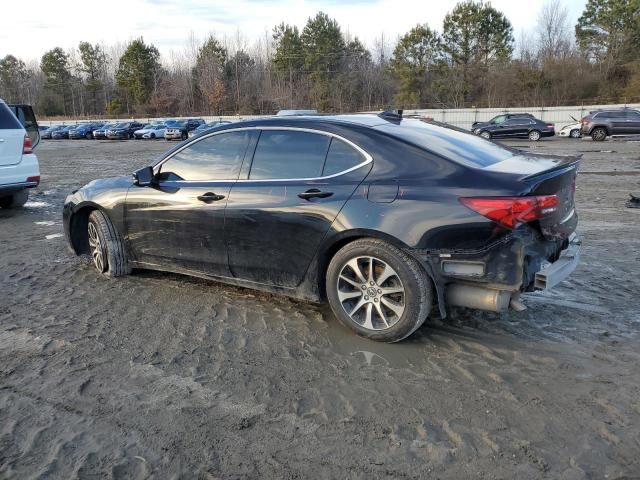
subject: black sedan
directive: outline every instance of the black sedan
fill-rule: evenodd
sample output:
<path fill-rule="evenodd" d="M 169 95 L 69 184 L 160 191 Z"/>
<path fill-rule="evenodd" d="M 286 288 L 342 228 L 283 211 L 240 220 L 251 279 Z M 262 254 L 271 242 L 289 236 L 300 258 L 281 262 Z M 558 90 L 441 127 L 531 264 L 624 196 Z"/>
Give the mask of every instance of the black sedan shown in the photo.
<path fill-rule="evenodd" d="M 532 117 L 515 117 L 498 124 L 491 124 L 482 126 L 475 129 L 474 133 L 486 139 L 497 138 L 527 138 L 532 141 L 537 141 L 544 137 L 553 137 L 555 134 L 555 125 Z"/>
<path fill-rule="evenodd" d="M 522 308 L 519 292 L 552 287 L 575 269 L 578 256 L 574 194 L 578 158 L 525 153 L 489 142 L 472 135 L 392 114 L 270 118 L 234 123 L 200 134 L 168 151 L 153 163 L 130 175 L 93 181 L 67 197 L 63 211 L 64 231 L 73 253 L 90 256 L 97 270 L 104 275 L 117 278 L 138 268 L 177 272 L 316 301 L 327 299 L 337 318 L 360 335 L 379 341 L 400 341 L 421 325 L 435 304 L 444 317 L 452 305 L 497 311 Z"/>
<path fill-rule="evenodd" d="M 123 122 L 119 123 L 112 127 L 106 130 L 105 134 L 107 138 L 111 140 L 116 139 L 128 139 L 133 138 L 134 132 L 144 127 L 142 123 L 134 121 L 129 122 Z"/>

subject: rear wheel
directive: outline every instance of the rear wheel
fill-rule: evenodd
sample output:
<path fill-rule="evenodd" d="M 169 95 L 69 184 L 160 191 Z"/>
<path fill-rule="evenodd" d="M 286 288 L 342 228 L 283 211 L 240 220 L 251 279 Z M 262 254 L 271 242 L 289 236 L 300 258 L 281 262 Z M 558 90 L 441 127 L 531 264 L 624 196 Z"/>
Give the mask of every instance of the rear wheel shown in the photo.
<path fill-rule="evenodd" d="M 125 247 L 123 242 L 119 234 L 108 217 L 102 211 L 96 210 L 89 215 L 87 228 L 89 251 L 94 265 L 99 272 L 110 277 L 117 277 L 126 275 L 130 271 L 128 264 Z"/>
<path fill-rule="evenodd" d="M 28 200 L 29 195 L 29 191 L 25 189 L 14 193 L 8 196 L 0 197 L 0 208 L 6 208 L 4 209 L 15 208 L 19 208 L 25 205 Z"/>
<path fill-rule="evenodd" d="M 411 334 L 424 322 L 430 311 L 433 296 L 431 283 L 427 275 L 417 262 L 399 249 L 384 241 L 373 239 L 361 239 L 348 244 L 336 253 L 329 265 L 326 277 L 326 291 L 331 308 L 340 321 L 360 335 L 377 341 L 388 342 L 396 342 L 402 340 Z"/>
<path fill-rule="evenodd" d="M 602 128 L 603 127 L 598 127 L 593 130 L 591 134 L 593 141 L 603 141 L 606 139 L 607 133 L 606 129 Z"/>
<path fill-rule="evenodd" d="M 487 131 L 481 131 L 479 135 L 483 138 L 486 139 L 490 139 L 491 137 L 491 133 Z"/>
<path fill-rule="evenodd" d="M 151 139 L 155 139 L 156 137 L 154 133 L 151 133 L 150 136 Z"/>
<path fill-rule="evenodd" d="M 188 134 L 186 132 L 182 132 L 181 138 L 183 141 L 187 139 L 188 138 Z"/>
<path fill-rule="evenodd" d="M 532 130 L 528 135 L 528 139 L 531 141 L 539 141 L 541 137 L 541 133 L 540 132 L 536 130 Z"/>
<path fill-rule="evenodd" d="M 85 135 L 85 139 L 90 140 L 94 137 L 93 136 L 91 132 L 87 132 Z"/>

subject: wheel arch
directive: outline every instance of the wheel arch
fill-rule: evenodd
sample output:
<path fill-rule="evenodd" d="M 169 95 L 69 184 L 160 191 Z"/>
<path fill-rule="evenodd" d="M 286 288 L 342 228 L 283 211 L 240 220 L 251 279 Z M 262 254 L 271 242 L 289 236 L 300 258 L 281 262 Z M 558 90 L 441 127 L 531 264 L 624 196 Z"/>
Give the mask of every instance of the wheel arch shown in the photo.
<path fill-rule="evenodd" d="M 89 215 L 95 210 L 100 210 L 107 216 L 109 216 L 107 212 L 97 204 L 92 202 L 86 202 L 77 206 L 76 207 L 70 217 L 69 222 L 69 236 L 71 245 L 74 251 L 78 255 L 89 254 L 88 236 L 87 229 Z"/>
<path fill-rule="evenodd" d="M 326 299 L 326 290 L 325 286 L 327 269 L 331 260 L 338 251 L 345 246 L 353 241 L 365 238 L 370 238 L 385 241 L 399 249 L 408 252 L 409 248 L 405 243 L 393 236 L 377 230 L 367 229 L 354 229 L 341 232 L 331 237 L 323 243 L 319 249 L 313 264 L 307 273 L 306 283 L 311 286 L 317 293 L 318 298 L 322 300 Z M 423 263 L 419 261 L 418 262 L 432 283 L 434 280 L 430 272 L 425 269 Z"/>
<path fill-rule="evenodd" d="M 605 124 L 597 124 L 593 126 L 592 126 L 590 130 L 589 131 L 589 135 L 591 135 L 595 129 L 601 128 L 604 129 L 608 137 L 611 133 L 609 127 Z"/>

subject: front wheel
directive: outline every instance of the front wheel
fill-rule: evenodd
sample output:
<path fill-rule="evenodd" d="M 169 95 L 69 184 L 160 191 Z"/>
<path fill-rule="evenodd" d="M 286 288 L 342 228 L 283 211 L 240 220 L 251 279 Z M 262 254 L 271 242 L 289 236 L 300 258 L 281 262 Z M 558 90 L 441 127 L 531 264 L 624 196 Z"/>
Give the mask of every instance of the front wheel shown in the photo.
<path fill-rule="evenodd" d="M 117 277 L 127 275 L 130 271 L 128 264 L 125 246 L 119 234 L 110 220 L 102 211 L 94 210 L 89 216 L 87 228 L 89 251 L 95 267 L 101 273 L 109 277 Z"/>
<path fill-rule="evenodd" d="M 185 132 L 183 132 L 181 137 L 182 141 L 186 140 L 188 138 L 188 134 Z"/>
<path fill-rule="evenodd" d="M 578 129 L 574 129 L 570 131 L 570 137 L 576 139 L 580 138 L 581 136 L 580 130 Z"/>
<path fill-rule="evenodd" d="M 598 127 L 594 129 L 591 134 L 593 141 L 603 141 L 605 140 L 607 135 L 607 131 L 603 128 Z"/>
<path fill-rule="evenodd" d="M 376 341 L 389 342 L 400 341 L 412 334 L 424 321 L 430 312 L 433 295 L 432 285 L 427 275 L 418 263 L 401 250 L 384 241 L 375 239 L 359 239 L 350 243 L 337 252 L 330 262 L 326 277 L 326 290 L 329 303 L 334 313 L 342 323 L 360 335 Z"/>
<path fill-rule="evenodd" d="M 28 190 L 25 189 L 14 193 L 8 196 L 2 197 L 0 199 L 0 208 L 6 208 L 4 209 L 15 208 L 19 208 L 24 206 L 28 200 L 29 194 Z"/>
<path fill-rule="evenodd" d="M 481 131 L 479 135 L 483 138 L 489 140 L 491 137 L 491 133 L 487 131 Z"/>
<path fill-rule="evenodd" d="M 536 130 L 532 130 L 528 135 L 528 139 L 531 141 L 539 141 L 541 137 L 541 133 L 540 132 Z"/>

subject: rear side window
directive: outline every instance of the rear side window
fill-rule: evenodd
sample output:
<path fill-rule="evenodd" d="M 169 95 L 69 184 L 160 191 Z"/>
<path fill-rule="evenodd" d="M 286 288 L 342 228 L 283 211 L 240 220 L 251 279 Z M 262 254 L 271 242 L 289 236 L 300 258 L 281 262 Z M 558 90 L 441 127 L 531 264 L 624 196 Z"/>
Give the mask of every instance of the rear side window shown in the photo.
<path fill-rule="evenodd" d="M 640 120 L 640 112 L 634 111 L 628 111 L 627 114 L 627 118 L 635 120 Z"/>
<path fill-rule="evenodd" d="M 619 111 L 621 112 L 615 111 L 611 111 L 613 112 L 603 112 L 597 115 L 598 118 L 614 118 L 612 119 L 621 118 L 625 118 L 625 112 Z"/>
<path fill-rule="evenodd" d="M 23 128 L 21 124 L 7 106 L 6 104 L 0 102 L 0 129 L 21 129 Z"/>
<path fill-rule="evenodd" d="M 513 150 L 476 136 L 470 133 L 466 133 L 451 129 L 429 124 L 418 120 L 407 119 L 402 121 L 400 125 L 387 124 L 374 127 L 375 128 L 438 155 L 456 162 L 476 167 L 483 167 L 492 165 L 514 156 Z"/>
<path fill-rule="evenodd" d="M 262 130 L 253 159 L 249 179 L 290 179 L 313 178 L 321 176 L 331 137 L 324 135 L 298 131 Z"/>
<path fill-rule="evenodd" d="M 323 176 L 327 176 L 342 172 L 358 165 L 364 162 L 365 158 L 361 153 L 345 142 L 333 137 L 327 156 L 324 169 L 322 173 Z"/>
<path fill-rule="evenodd" d="M 250 132 L 246 131 L 239 131 L 220 134 L 205 138 L 194 143 L 185 148 L 171 158 L 161 166 L 160 180 L 170 181 L 183 180 L 189 181 L 218 180 L 237 180 L 246 149 L 248 145 Z"/>

